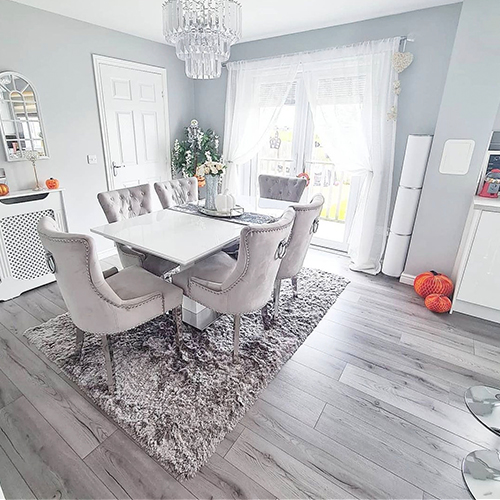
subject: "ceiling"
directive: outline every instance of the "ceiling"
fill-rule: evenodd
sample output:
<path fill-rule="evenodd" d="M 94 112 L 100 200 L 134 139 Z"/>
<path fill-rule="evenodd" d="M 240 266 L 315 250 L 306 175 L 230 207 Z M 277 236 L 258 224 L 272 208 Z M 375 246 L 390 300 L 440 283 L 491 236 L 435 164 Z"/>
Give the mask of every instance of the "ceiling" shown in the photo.
<path fill-rule="evenodd" d="M 461 0 L 240 0 L 243 10 L 243 41 L 253 40 L 347 23 L 447 4 L 456 3 Z M 162 0 L 14 0 L 21 3 L 76 19 L 159 42 L 163 42 L 161 14 Z"/>

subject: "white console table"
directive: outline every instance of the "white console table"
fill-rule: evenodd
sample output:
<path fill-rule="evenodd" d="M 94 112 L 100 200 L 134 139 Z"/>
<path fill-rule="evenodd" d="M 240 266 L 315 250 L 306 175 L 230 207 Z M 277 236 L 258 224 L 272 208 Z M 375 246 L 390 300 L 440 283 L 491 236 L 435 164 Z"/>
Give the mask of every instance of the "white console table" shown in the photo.
<path fill-rule="evenodd" d="M 64 206 L 63 193 L 61 189 L 38 191 L 19 191 L 0 197 L 0 301 L 11 299 L 26 291 L 54 281 L 54 276 L 49 270 L 46 263 L 45 253 L 37 232 L 37 223 L 42 216 L 49 216 L 54 218 L 62 230 L 67 230 L 67 225 Z"/>
<path fill-rule="evenodd" d="M 454 271 L 454 275 L 456 286 L 452 310 L 473 316 L 500 323 L 500 198 L 490 199 L 475 196 L 464 232 Z"/>

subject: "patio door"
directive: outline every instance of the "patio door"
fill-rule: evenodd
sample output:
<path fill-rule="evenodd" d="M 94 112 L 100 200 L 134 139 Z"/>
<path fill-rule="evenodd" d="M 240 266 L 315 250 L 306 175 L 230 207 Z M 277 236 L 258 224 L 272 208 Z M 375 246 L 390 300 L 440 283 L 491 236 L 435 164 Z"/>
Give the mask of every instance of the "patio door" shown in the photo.
<path fill-rule="evenodd" d="M 165 69 L 94 55 L 95 74 L 103 139 L 106 158 L 106 170 L 109 190 L 166 180 L 171 177 L 169 155 L 170 150 L 168 132 L 166 80 Z"/>
<path fill-rule="evenodd" d="M 313 238 L 313 244 L 343 251 L 347 251 L 347 243 L 354 215 L 360 183 L 359 178 L 339 169 L 329 157 L 322 145 L 322 140 L 315 129 L 302 80 L 298 78 L 294 83 L 279 116 L 275 128 L 269 133 L 269 139 L 263 146 L 256 158 L 252 161 L 249 169 L 243 169 L 248 173 L 242 184 L 243 191 L 251 195 L 258 195 L 258 174 L 268 174 L 295 177 L 302 172 L 309 174 L 310 182 L 300 202 L 308 202 L 316 194 L 321 193 L 325 200 L 318 231 Z"/>

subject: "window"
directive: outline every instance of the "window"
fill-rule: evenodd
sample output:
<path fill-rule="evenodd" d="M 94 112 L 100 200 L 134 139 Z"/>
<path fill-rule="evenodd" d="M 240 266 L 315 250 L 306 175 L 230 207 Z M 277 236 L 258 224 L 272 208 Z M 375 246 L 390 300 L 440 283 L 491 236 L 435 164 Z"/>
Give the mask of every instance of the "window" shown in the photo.
<path fill-rule="evenodd" d="M 310 183 L 302 200 L 308 200 L 318 193 L 324 194 L 325 204 L 321 216 L 322 222 L 313 242 L 320 245 L 346 251 L 348 234 L 354 211 L 357 183 L 349 171 L 334 162 L 328 155 L 324 140 L 320 129 L 315 127 L 302 80 L 299 76 L 292 86 L 273 128 L 269 133 L 258 154 L 251 162 L 251 167 L 242 169 L 247 176 L 242 185 L 244 194 L 258 195 L 258 175 L 269 174 L 294 177 L 304 171 L 310 176 Z M 353 129 L 352 137 L 356 137 L 355 129 L 359 126 L 362 107 L 365 83 L 365 76 L 354 76 L 338 78 L 323 78 L 318 81 L 317 105 L 321 107 L 323 113 L 334 113 L 337 121 L 344 130 Z M 272 83 L 267 83 L 260 86 L 260 101 L 262 112 L 266 112 L 266 107 L 275 107 L 276 96 L 284 93 L 282 88 L 275 89 Z M 357 147 L 354 138 L 351 147 Z"/>

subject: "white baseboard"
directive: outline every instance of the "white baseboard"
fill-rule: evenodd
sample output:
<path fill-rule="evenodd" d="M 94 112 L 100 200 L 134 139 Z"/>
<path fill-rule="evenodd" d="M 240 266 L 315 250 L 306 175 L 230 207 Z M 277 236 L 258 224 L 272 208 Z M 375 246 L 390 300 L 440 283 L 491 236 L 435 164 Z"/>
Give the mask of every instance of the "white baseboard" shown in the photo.
<path fill-rule="evenodd" d="M 98 252 L 98 256 L 99 260 L 101 260 L 117 255 L 117 252 L 116 247 L 113 246 L 112 248 L 102 251 Z"/>
<path fill-rule="evenodd" d="M 407 285 L 413 286 L 416 276 L 410 275 L 403 273 L 400 278 L 400 282 Z"/>

